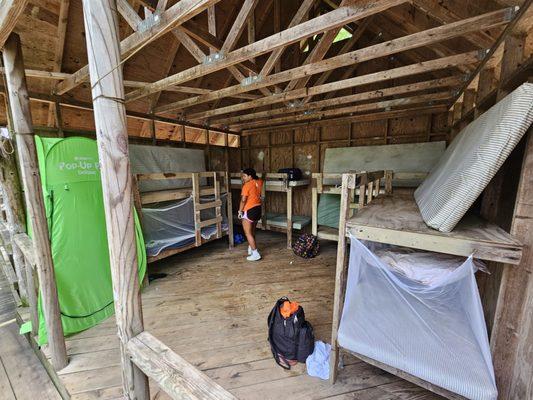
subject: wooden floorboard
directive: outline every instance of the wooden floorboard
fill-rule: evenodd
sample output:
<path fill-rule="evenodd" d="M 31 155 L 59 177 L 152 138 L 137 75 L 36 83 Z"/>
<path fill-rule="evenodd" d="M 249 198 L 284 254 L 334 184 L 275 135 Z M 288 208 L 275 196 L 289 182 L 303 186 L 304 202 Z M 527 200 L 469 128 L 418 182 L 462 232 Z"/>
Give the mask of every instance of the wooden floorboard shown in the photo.
<path fill-rule="evenodd" d="M 270 232 L 260 232 L 258 240 L 263 259 L 256 263 L 247 262 L 245 244 L 228 251 L 226 240 L 219 240 L 149 265 L 149 271 L 169 274 L 164 278 L 153 281 L 143 292 L 143 310 L 146 329 L 172 349 L 241 399 L 277 399 L 288 396 L 298 399 L 402 399 L 433 400 L 439 397 L 352 357 L 347 355 L 337 383 L 332 387 L 329 382 L 309 377 L 302 363 L 288 372 L 277 366 L 273 360 L 267 338 L 266 316 L 277 299 L 285 295 L 301 303 L 305 310 L 307 319 L 313 324 L 317 339 L 330 342 L 336 249 L 336 242 L 323 242 L 321 254 L 313 260 L 305 260 L 296 256 L 286 249 L 283 235 Z M 109 399 L 119 398 L 121 393 L 121 380 L 118 344 L 113 317 L 97 326 L 66 339 L 70 362 L 58 375 L 74 400 Z M 169 398 L 151 382 L 151 398 L 160 400 Z"/>

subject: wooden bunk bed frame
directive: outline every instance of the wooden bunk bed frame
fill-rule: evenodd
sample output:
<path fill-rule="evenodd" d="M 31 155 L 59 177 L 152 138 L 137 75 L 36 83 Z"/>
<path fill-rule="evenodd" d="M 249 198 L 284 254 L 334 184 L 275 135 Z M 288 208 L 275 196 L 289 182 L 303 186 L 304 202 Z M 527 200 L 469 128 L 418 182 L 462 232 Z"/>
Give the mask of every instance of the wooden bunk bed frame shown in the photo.
<path fill-rule="evenodd" d="M 392 171 L 388 170 L 383 171 L 365 172 L 355 172 L 357 182 L 355 185 L 356 189 L 350 190 L 350 209 L 353 210 L 364 207 L 375 199 L 383 194 L 387 195 L 392 193 Z M 316 236 L 320 239 L 338 241 L 338 230 L 330 227 L 318 225 L 318 212 L 319 194 L 341 194 L 341 189 L 342 173 L 312 173 L 312 234 Z M 381 182 L 384 181 L 384 188 L 381 190 Z"/>
<path fill-rule="evenodd" d="M 292 248 L 292 232 L 294 228 L 293 213 L 293 191 L 297 188 L 306 188 L 309 184 L 309 179 L 303 179 L 295 181 L 287 180 L 287 173 L 258 173 L 257 176 L 264 180 L 264 184 L 262 188 L 262 196 L 263 200 L 262 204 L 261 219 L 257 225 L 259 229 L 286 233 L 287 239 L 287 248 Z M 282 224 L 267 220 L 266 201 L 266 192 L 280 192 L 286 194 L 286 222 Z M 231 189 L 240 190 L 243 184 L 240 181 L 241 173 L 230 173 L 231 183 Z M 236 178 L 239 178 L 238 183 Z"/>
<path fill-rule="evenodd" d="M 355 356 L 368 363 L 433 392 L 450 399 L 465 399 L 463 397 L 398 369 L 340 347 L 337 338 L 344 301 L 348 268 L 347 261 L 347 238 L 351 236 L 359 239 L 467 257 L 473 254 L 476 258 L 515 265 L 520 263 L 523 245 L 501 228 L 474 215 L 466 215 L 451 233 L 445 233 L 431 229 L 424 223 L 414 199 L 412 191 L 392 196 L 381 197 L 354 215 L 350 216 L 350 193 L 358 186 L 358 178 L 356 174 L 343 174 L 341 190 L 341 209 L 339 221 L 339 235 L 337 256 L 332 329 L 332 348 L 330 364 L 330 382 L 334 384 L 338 371 L 339 354 L 341 350 Z"/>
<path fill-rule="evenodd" d="M 229 240 L 229 249 L 233 248 L 234 243 L 233 232 L 233 222 L 231 192 L 228 188 L 229 184 L 228 173 L 219 171 L 211 171 L 207 172 L 172 172 L 141 174 L 134 174 L 133 181 L 134 203 L 142 224 L 142 206 L 159 202 L 185 199 L 192 196 L 194 210 L 195 242 L 185 246 L 161 251 L 157 256 L 148 256 L 146 262 L 150 263 L 182 252 L 227 235 Z M 139 189 L 139 183 L 143 181 L 151 181 L 170 180 L 173 179 L 191 179 L 192 186 L 175 189 L 171 189 L 141 193 Z M 222 201 L 220 196 L 226 192 L 228 228 L 227 232 L 222 230 Z M 209 239 L 202 238 L 200 229 L 212 225 L 216 225 L 217 230 L 215 235 Z M 201 210 L 215 208 L 215 218 L 201 221 Z M 214 201 L 207 203 L 201 203 L 200 198 L 207 195 L 214 195 Z M 202 180 L 206 183 L 201 185 Z"/>

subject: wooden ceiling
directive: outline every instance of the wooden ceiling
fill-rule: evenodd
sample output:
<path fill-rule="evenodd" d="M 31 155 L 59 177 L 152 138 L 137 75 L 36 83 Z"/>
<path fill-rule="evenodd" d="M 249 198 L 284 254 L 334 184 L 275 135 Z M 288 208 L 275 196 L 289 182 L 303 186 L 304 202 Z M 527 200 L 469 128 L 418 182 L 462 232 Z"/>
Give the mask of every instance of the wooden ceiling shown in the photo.
<path fill-rule="evenodd" d="M 450 108 L 489 49 L 494 45 L 523 2 L 516 0 L 308 0 L 117 0 L 124 62 L 123 66 L 128 112 L 155 115 L 171 120 L 185 120 L 196 124 L 235 131 L 324 119 L 428 108 L 441 112 Z M 87 79 L 87 61 L 81 0 L 28 0 L 15 28 L 21 37 L 30 91 L 36 95 L 51 96 L 60 103 L 89 104 L 91 100 Z M 531 30 L 531 9 L 520 21 L 522 31 Z M 54 125 L 54 103 L 48 104 L 48 124 Z M 345 38 L 338 41 L 341 28 Z M 532 54 L 529 40 L 526 51 Z M 183 11 L 190 2 L 190 10 Z"/>

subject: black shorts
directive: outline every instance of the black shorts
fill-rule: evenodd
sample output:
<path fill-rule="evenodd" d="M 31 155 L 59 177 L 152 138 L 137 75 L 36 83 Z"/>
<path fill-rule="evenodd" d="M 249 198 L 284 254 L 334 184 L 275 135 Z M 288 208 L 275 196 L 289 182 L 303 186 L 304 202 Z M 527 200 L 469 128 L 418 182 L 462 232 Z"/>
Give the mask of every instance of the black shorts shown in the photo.
<path fill-rule="evenodd" d="M 256 222 L 260 220 L 261 218 L 261 206 L 259 205 L 254 207 L 253 207 L 246 211 L 245 212 L 243 218 L 251 222 Z"/>

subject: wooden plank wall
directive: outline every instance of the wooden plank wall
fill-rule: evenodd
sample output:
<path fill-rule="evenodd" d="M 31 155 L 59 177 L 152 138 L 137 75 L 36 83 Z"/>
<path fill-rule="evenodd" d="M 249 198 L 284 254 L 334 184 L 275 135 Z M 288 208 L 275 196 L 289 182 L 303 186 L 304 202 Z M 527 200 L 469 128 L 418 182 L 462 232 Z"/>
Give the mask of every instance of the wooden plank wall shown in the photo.
<path fill-rule="evenodd" d="M 241 137 L 241 154 L 230 148 L 229 166 L 232 173 L 250 166 L 260 172 L 275 172 L 280 168 L 293 167 L 301 169 L 304 174 L 309 175 L 314 172 L 322 172 L 326 148 L 340 147 L 408 143 L 446 140 L 449 129 L 447 113 L 442 114 L 430 114 L 380 120 L 358 122 L 351 120 L 343 120 L 292 129 L 275 128 L 271 130 Z M 295 191 L 294 200 L 294 214 L 311 216 L 311 187 Z M 273 193 L 268 196 L 267 211 L 285 212 L 286 203 L 283 194 Z"/>

